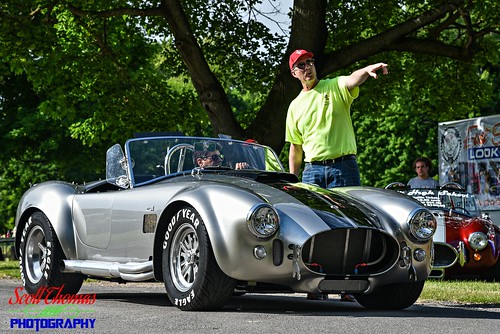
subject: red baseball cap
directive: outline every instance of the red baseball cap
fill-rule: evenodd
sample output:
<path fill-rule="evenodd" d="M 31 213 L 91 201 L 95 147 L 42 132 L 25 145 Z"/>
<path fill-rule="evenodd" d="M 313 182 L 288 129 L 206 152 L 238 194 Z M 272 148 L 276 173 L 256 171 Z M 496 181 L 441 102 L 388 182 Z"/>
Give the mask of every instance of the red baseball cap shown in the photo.
<path fill-rule="evenodd" d="M 314 56 L 314 54 L 308 51 L 301 49 L 297 49 L 290 55 L 289 60 L 289 66 L 291 71 L 293 69 L 293 65 L 299 60 L 299 58 L 305 57 L 303 58 L 313 58 Z"/>

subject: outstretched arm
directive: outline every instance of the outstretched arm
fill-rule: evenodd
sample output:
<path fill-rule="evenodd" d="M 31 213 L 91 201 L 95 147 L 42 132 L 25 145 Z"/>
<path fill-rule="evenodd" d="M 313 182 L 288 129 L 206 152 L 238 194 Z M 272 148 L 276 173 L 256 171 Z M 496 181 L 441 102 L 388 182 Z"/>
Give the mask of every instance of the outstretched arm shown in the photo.
<path fill-rule="evenodd" d="M 378 76 L 376 72 L 380 69 L 382 69 L 382 74 L 388 74 L 387 64 L 383 63 L 379 63 L 375 64 L 369 65 L 361 69 L 357 70 L 350 74 L 347 80 L 346 84 L 348 89 L 350 90 L 361 85 L 370 76 L 376 79 Z"/>

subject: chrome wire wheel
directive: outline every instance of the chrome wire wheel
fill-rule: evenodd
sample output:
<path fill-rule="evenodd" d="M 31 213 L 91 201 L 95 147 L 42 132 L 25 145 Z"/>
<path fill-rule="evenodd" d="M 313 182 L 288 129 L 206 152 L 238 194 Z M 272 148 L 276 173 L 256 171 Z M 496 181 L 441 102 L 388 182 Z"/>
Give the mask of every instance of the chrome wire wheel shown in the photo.
<path fill-rule="evenodd" d="M 181 292 L 185 292 L 192 288 L 198 272 L 199 264 L 200 247 L 197 232 L 191 224 L 183 223 L 176 231 L 171 245 L 170 258 L 170 268 L 171 278 L 176 288 Z"/>
<path fill-rule="evenodd" d="M 28 234 L 25 250 L 24 261 L 26 268 L 26 273 L 30 281 L 36 284 L 41 280 L 48 264 L 50 248 L 47 244 L 45 233 L 41 226 L 34 226 Z"/>

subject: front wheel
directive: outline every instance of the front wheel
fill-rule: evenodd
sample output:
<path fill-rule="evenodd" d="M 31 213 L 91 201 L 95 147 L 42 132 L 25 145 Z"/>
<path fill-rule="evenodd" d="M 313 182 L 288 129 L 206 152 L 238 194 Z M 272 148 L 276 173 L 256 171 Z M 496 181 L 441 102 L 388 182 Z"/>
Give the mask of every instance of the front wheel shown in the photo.
<path fill-rule="evenodd" d="M 364 307 L 368 309 L 398 310 L 407 308 L 414 304 L 419 297 L 423 289 L 425 281 L 419 281 L 417 282 L 392 284 L 380 287 L 377 290 L 370 294 L 355 294 L 356 301 Z"/>
<path fill-rule="evenodd" d="M 232 295 L 237 282 L 223 273 L 216 262 L 206 228 L 201 217 L 193 207 L 183 207 L 172 218 L 165 231 L 163 246 L 162 267 L 165 286 L 170 302 L 182 310 L 210 310 L 222 308 L 227 301 Z"/>
<path fill-rule="evenodd" d="M 36 212 L 31 215 L 22 232 L 19 255 L 21 276 L 24 286 L 27 292 L 33 294 L 40 292 L 42 296 L 49 296 L 53 293 L 59 292 L 65 294 L 76 294 L 83 284 L 84 276 L 77 274 L 62 273 L 59 268 L 60 262 L 65 258 L 56 235 L 47 217 L 41 212 Z"/>

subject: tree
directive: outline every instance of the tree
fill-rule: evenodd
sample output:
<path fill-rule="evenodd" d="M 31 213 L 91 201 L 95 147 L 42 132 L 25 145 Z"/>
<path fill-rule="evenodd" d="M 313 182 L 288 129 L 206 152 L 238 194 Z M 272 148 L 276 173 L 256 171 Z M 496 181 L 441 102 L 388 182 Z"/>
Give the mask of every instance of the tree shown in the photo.
<path fill-rule="evenodd" d="M 273 13 L 264 13 L 259 5 L 264 1 L 277 5 L 279 0 L 168 0 L 146 2 L 137 0 L 88 1 L 34 0 L 29 1 L 5 0 L 0 6 L 0 58 L 6 66 L 2 70 L 3 77 L 23 76 L 31 86 L 34 105 L 21 119 L 34 115 L 62 133 L 54 141 L 77 140 L 84 147 L 105 147 L 141 131 L 180 131 L 196 135 L 225 133 L 237 138 L 254 138 L 280 151 L 284 145 L 284 126 L 288 105 L 301 89 L 299 83 L 291 77 L 287 62 L 289 53 L 298 47 L 314 51 L 319 75 L 325 77 L 349 73 L 354 69 L 379 60 L 389 63 L 391 74 L 377 81 L 366 81 L 353 107 L 353 116 L 358 137 L 363 183 L 373 185 L 410 175 L 411 152 L 428 155 L 435 159 L 437 122 L 477 116 L 482 112 L 497 113 L 492 97 L 499 96 L 492 79 L 498 71 L 498 3 L 492 0 L 476 1 L 365 0 L 349 1 L 295 0 L 290 12 L 290 27 L 282 27 L 288 36 L 271 32 L 262 22 L 264 15 L 273 18 Z M 12 108 L 6 109 L 2 101 L 2 120 L 11 118 Z M 25 142 L 18 139 L 12 147 L 21 152 Z M 3 133 L 18 133 L 20 121 Z M 55 165 L 64 164 L 63 157 Z"/>
<path fill-rule="evenodd" d="M 244 1 L 164 0 L 147 2 L 139 1 L 113 1 L 104 3 L 69 1 L 38 1 L 26 2 L 8 1 L 2 7 L 2 17 L 11 32 L 17 29 L 40 40 L 32 51 L 41 50 L 37 56 L 47 60 L 43 65 L 46 69 L 55 56 L 53 51 L 62 51 L 63 55 L 55 60 L 67 67 L 70 55 L 81 61 L 73 72 L 81 71 L 83 58 L 67 48 L 74 48 L 79 52 L 85 51 L 109 75 L 109 69 L 114 67 L 119 74 L 118 80 L 126 79 L 135 64 L 144 64 L 144 59 L 150 59 L 154 44 L 146 39 L 150 36 L 163 36 L 175 46 L 211 124 L 214 133 L 226 133 L 239 138 L 254 137 L 279 150 L 283 147 L 283 130 L 287 106 L 298 90 L 298 83 L 290 79 L 286 58 L 291 50 L 301 47 L 311 50 L 316 54 L 319 76 L 325 76 L 387 51 L 406 52 L 469 61 L 482 50 L 484 39 L 498 28 L 497 15 L 499 5 L 493 1 L 467 2 L 462 0 L 436 1 L 376 1 L 372 0 L 345 2 L 310 0 L 296 0 L 292 9 L 291 31 L 288 45 L 279 42 L 256 18 L 256 7 L 262 0 Z M 258 90 L 267 96 L 254 119 L 245 129 L 236 118 L 228 97 L 230 88 L 249 80 L 248 66 L 270 68 L 274 77 L 256 70 L 256 81 L 248 86 L 254 88 L 260 81 L 265 87 Z M 133 96 L 115 96 L 103 90 L 113 103 L 123 104 L 124 97 L 129 104 Z M 25 69 L 38 59 L 25 53 L 25 64 L 18 64 Z M 142 90 L 146 83 L 135 81 L 142 85 L 131 92 L 142 97 L 149 93 Z M 86 140 L 85 134 L 77 128 L 87 124 L 76 123 L 74 127 L 76 136 Z M 57 41 L 56 45 L 39 43 L 48 35 L 49 41 Z M 86 63 L 86 69 L 95 72 L 97 68 Z M 368 13 L 376 13 L 374 20 L 367 20 Z M 157 77 L 146 69 L 148 79 Z M 220 67 L 231 65 L 230 73 Z M 280 48 L 278 52 L 271 52 L 275 44 Z M 102 82 L 109 83 L 110 77 L 103 77 Z M 241 80 L 235 76 L 235 68 L 237 74 L 243 74 Z M 138 106 L 127 107 L 128 113 Z M 90 81 L 94 88 L 103 88 Z"/>
<path fill-rule="evenodd" d="M 0 129 L 2 148 L 0 155 L 2 166 L 0 173 L 0 209 L 1 225 L 11 229 L 14 225 L 14 218 L 17 204 L 22 194 L 30 185 L 50 179 L 57 179 L 63 175 L 68 179 L 81 183 L 94 180 L 99 177 L 105 149 L 100 145 L 93 147 L 84 146 L 81 141 L 69 138 L 65 135 L 68 124 L 52 122 L 53 120 L 37 110 L 38 102 L 44 98 L 36 94 L 25 75 L 9 75 L 5 65 L 0 63 L 0 94 L 2 98 L 0 118 L 1 118 Z"/>

